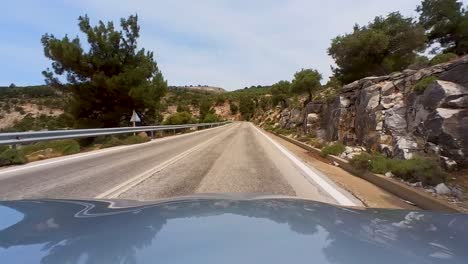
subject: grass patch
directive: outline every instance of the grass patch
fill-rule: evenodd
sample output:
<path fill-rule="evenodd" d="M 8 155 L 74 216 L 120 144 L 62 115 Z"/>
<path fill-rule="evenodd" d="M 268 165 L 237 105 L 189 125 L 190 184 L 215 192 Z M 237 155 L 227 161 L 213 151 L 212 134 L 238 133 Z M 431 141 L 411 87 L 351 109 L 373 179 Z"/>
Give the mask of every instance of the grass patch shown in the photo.
<path fill-rule="evenodd" d="M 410 182 L 416 182 L 420 181 L 424 185 L 436 185 L 446 180 L 446 174 L 436 161 L 428 158 L 417 157 L 408 160 L 394 159 L 390 159 L 378 154 L 374 155 L 367 153 L 362 153 L 351 158 L 350 164 L 355 168 L 362 171 L 366 170 L 374 173 L 383 174 L 387 172 L 392 172 L 395 176 Z"/>
<path fill-rule="evenodd" d="M 24 154 L 21 150 L 15 149 L 6 148 L 2 148 L 2 150 L 0 154 L 0 166 L 12 165 L 17 164 L 23 164 L 27 162 L 27 161 Z"/>
<path fill-rule="evenodd" d="M 321 153 L 322 156 L 333 155 L 338 155 L 345 151 L 345 146 L 341 143 L 338 142 L 338 143 L 331 144 L 326 146 L 322 148 Z"/>
<path fill-rule="evenodd" d="M 418 81 L 413 88 L 413 89 L 416 94 L 423 94 L 426 88 L 432 83 L 438 79 L 434 76 L 428 76 L 430 77 L 426 77 Z"/>
<path fill-rule="evenodd" d="M 429 63 L 431 66 L 436 65 L 442 63 L 448 62 L 454 59 L 458 58 L 458 56 L 456 54 L 452 53 L 443 53 L 435 56 L 431 59 Z"/>
<path fill-rule="evenodd" d="M 45 141 L 23 146 L 21 149 L 26 156 L 38 151 L 48 149 L 52 149 L 55 154 L 62 155 L 67 155 L 74 154 L 80 152 L 80 146 L 77 140 L 68 139 L 67 140 Z"/>

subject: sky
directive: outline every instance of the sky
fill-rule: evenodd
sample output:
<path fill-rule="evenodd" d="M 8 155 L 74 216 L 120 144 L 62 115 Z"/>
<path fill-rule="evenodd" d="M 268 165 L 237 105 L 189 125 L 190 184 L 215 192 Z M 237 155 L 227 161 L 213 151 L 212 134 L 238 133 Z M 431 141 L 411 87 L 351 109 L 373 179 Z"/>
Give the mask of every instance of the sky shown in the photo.
<path fill-rule="evenodd" d="M 417 17 L 415 9 L 421 0 L 326 0 L 167 0 L 85 0 L 76 1 L 68 0 L 16 0 L 3 2 L 0 17 L 0 24 L 2 39 L 0 43 L 0 86 L 6 86 L 12 83 L 19 85 L 32 85 L 45 83 L 41 71 L 49 67 L 51 62 L 44 57 L 40 39 L 43 34 L 51 33 L 58 37 L 79 35 L 77 19 L 80 15 L 88 14 L 93 24 L 101 20 L 106 21 L 113 20 L 117 26 L 119 18 L 138 13 L 141 28 L 139 46 L 154 52 L 159 67 L 170 85 L 211 85 L 233 90 L 253 85 L 269 85 L 281 80 L 291 80 L 295 72 L 303 68 L 313 68 L 322 73 L 325 82 L 331 74 L 332 59 L 326 54 L 332 38 L 351 31 L 354 24 L 365 25 L 377 15 L 385 15 L 393 11 L 399 11 L 406 16 Z"/>

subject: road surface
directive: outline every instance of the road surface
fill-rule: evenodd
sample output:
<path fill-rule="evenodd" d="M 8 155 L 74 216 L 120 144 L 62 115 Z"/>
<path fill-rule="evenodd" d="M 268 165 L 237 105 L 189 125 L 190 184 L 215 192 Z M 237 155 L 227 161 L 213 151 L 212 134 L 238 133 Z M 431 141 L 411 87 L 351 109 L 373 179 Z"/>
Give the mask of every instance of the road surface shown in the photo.
<path fill-rule="evenodd" d="M 305 164 L 252 124 L 243 121 L 216 128 L 154 140 L 150 142 L 137 145 L 118 147 L 52 159 L 0 170 L 0 200 L 38 198 L 107 199 L 111 198 L 145 200 L 152 200 L 177 196 L 212 193 L 253 193 L 257 194 L 295 196 L 329 203 L 345 205 L 362 205 L 355 197 L 338 187 L 318 171 Z"/>

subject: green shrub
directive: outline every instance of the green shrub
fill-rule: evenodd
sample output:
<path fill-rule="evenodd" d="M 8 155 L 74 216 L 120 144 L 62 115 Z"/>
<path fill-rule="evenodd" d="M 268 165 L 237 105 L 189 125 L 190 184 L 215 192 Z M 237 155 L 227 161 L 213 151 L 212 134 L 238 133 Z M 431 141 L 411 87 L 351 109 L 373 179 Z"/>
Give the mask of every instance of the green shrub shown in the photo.
<path fill-rule="evenodd" d="M 148 137 L 144 137 L 137 135 L 133 136 L 133 135 L 121 139 L 115 136 L 106 137 L 105 139 L 99 139 L 95 141 L 95 145 L 96 144 L 102 143 L 102 148 L 107 148 L 117 146 L 127 145 L 138 144 L 150 141 L 151 139 Z"/>
<path fill-rule="evenodd" d="M 326 146 L 322 148 L 321 153 L 322 156 L 333 155 L 338 155 L 345 151 L 345 146 L 341 143 L 338 142 L 338 143 L 331 144 Z"/>
<path fill-rule="evenodd" d="M 179 125 L 183 124 L 196 123 L 197 121 L 192 115 L 191 113 L 187 112 L 179 112 L 174 114 L 173 114 L 166 118 L 166 120 L 162 123 L 165 125 Z"/>
<path fill-rule="evenodd" d="M 434 76 L 428 76 L 430 77 L 426 77 L 418 81 L 413 88 L 413 89 L 416 94 L 423 94 L 426 88 L 432 83 L 438 79 Z"/>
<path fill-rule="evenodd" d="M 11 165 L 18 164 L 22 164 L 26 163 L 26 159 L 24 154 L 21 150 L 6 148 L 0 154 L 0 166 Z"/>
<path fill-rule="evenodd" d="M 273 131 L 274 129 L 272 125 L 270 124 L 266 124 L 264 127 L 265 130 L 268 131 Z"/>
<path fill-rule="evenodd" d="M 111 136 L 105 140 L 102 145 L 102 148 L 107 148 L 117 146 L 124 145 L 124 141 L 114 136 Z"/>
<path fill-rule="evenodd" d="M 420 181 L 424 185 L 431 185 L 433 186 L 443 182 L 445 182 L 447 176 L 446 174 L 435 160 L 427 159 L 418 157 L 408 160 L 399 160 L 393 164 L 393 168 L 392 173 L 396 176 L 403 179 L 411 182 L 415 182 Z"/>
<path fill-rule="evenodd" d="M 123 142 L 125 145 L 129 145 L 142 143 L 147 142 L 151 140 L 149 137 L 144 137 L 137 135 L 133 136 L 130 136 L 124 139 Z"/>
<path fill-rule="evenodd" d="M 429 63 L 430 65 L 434 65 L 451 61 L 452 60 L 457 58 L 458 57 L 456 54 L 452 53 L 443 53 L 435 56 L 431 59 Z"/>
<path fill-rule="evenodd" d="M 219 122 L 221 120 L 219 116 L 217 114 L 211 113 L 207 113 L 202 121 L 204 123 L 212 123 Z"/>
<path fill-rule="evenodd" d="M 35 152 L 42 150 L 48 149 L 52 149 L 53 151 L 54 152 L 63 155 L 67 155 L 74 154 L 80 152 L 80 146 L 78 142 L 78 141 L 71 139 L 67 139 L 65 140 L 47 141 L 35 143 L 30 145 L 26 145 L 21 148 L 25 156 Z"/>
<path fill-rule="evenodd" d="M 370 166 L 372 158 L 373 157 L 369 154 L 365 152 L 364 152 L 354 156 L 353 157 L 350 161 L 350 164 L 355 168 L 359 170 L 371 170 L 371 166 Z"/>
<path fill-rule="evenodd" d="M 439 183 L 444 182 L 446 178 L 446 174 L 435 160 L 425 158 L 417 157 L 408 160 L 394 159 L 390 159 L 378 154 L 377 155 L 373 155 L 366 153 L 362 153 L 351 158 L 350 164 L 354 167 L 360 170 L 368 170 L 374 173 L 383 174 L 387 172 L 392 172 L 395 176 L 410 182 L 415 182 L 419 181 L 423 183 L 423 185 L 435 185 Z"/>
<path fill-rule="evenodd" d="M 283 135 L 287 135 L 292 134 L 292 131 L 288 130 L 290 129 L 282 128 L 276 128 L 274 131 L 275 133 Z"/>

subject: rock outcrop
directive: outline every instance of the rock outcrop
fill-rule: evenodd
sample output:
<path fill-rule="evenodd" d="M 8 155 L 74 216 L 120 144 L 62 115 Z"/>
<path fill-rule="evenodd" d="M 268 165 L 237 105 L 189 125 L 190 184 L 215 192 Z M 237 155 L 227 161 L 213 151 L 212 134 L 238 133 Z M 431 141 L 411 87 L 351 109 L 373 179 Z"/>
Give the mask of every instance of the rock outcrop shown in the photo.
<path fill-rule="evenodd" d="M 362 146 L 369 150 L 380 151 L 390 157 L 410 158 L 414 155 L 420 153 L 428 153 L 439 156 L 445 163 L 447 167 L 462 166 L 468 166 L 468 57 L 464 57 L 453 62 L 441 64 L 419 70 L 408 70 L 386 76 L 364 78 L 344 86 L 333 103 L 310 102 L 302 111 L 301 119 L 289 109 L 282 111 L 289 114 L 282 117 L 280 124 L 285 128 L 305 123 L 304 127 L 308 130 L 313 130 L 329 142 L 338 140 L 350 146 Z M 427 86 L 423 93 L 418 94 L 414 91 L 414 87 L 422 78 L 434 76 L 435 80 Z"/>

